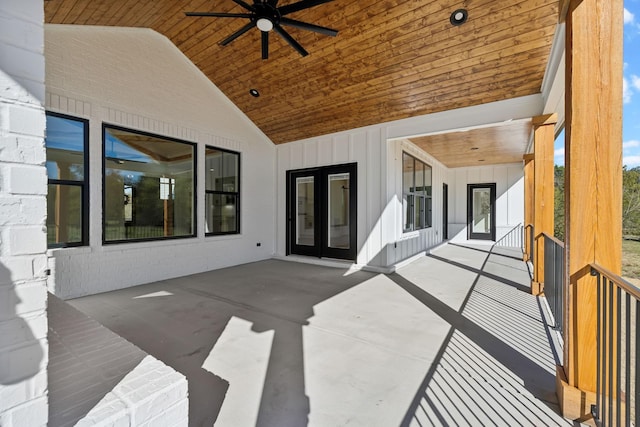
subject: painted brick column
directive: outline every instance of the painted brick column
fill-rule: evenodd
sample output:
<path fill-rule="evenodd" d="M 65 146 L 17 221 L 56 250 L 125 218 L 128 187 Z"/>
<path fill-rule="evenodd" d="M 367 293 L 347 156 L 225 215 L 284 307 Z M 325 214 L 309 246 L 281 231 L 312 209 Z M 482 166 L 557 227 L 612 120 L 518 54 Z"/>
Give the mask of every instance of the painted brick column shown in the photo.
<path fill-rule="evenodd" d="M 23 1 L 10 0 L 0 2 L 0 424 L 4 427 L 46 425 L 48 419 L 47 378 L 48 346 L 47 342 L 46 239 L 46 204 L 47 182 L 45 163 L 44 133 L 46 120 L 43 107 L 44 95 L 44 72 L 43 37 L 44 8 L 42 0 Z"/>

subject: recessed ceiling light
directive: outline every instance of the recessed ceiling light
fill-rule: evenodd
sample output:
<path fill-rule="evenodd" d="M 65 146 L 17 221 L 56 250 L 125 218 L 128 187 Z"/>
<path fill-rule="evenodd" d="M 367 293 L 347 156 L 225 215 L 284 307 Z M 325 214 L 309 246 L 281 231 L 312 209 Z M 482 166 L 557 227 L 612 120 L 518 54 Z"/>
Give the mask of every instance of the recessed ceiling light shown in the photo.
<path fill-rule="evenodd" d="M 453 12 L 450 17 L 450 21 L 452 25 L 456 26 L 460 26 L 466 22 L 468 17 L 468 13 L 466 9 L 458 9 Z"/>
<path fill-rule="evenodd" d="M 256 89 L 250 89 L 249 92 L 252 96 L 257 98 L 258 96 L 259 98 L 260 94 L 258 90 Z"/>

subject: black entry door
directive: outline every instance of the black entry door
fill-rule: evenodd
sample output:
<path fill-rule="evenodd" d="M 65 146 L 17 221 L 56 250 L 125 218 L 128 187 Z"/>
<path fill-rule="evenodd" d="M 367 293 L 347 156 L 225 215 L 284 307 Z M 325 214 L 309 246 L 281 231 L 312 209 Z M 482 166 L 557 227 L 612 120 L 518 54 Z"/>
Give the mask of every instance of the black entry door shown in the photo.
<path fill-rule="evenodd" d="M 443 240 L 448 240 L 448 185 L 445 183 L 443 183 L 443 210 L 442 215 L 443 237 L 442 235 Z"/>
<path fill-rule="evenodd" d="M 288 216 L 287 239 L 287 254 L 293 254 L 353 260 L 356 260 L 357 229 L 356 224 L 357 178 L 356 180 L 357 164 L 350 164 L 291 171 L 287 171 L 287 212 Z"/>
<path fill-rule="evenodd" d="M 496 191 L 496 183 L 491 183 L 487 184 L 468 184 L 468 239 L 492 240 L 495 241 L 496 227 L 495 213 Z"/>

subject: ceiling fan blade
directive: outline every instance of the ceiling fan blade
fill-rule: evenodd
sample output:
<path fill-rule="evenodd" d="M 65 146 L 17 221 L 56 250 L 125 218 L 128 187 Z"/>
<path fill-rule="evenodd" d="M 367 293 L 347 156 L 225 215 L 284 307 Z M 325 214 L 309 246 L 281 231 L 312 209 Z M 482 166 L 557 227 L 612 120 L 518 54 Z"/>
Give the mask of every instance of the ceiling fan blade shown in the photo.
<path fill-rule="evenodd" d="M 252 6 L 241 0 L 231 0 L 233 1 L 237 4 L 241 6 L 247 10 L 254 12 L 255 10 Z"/>
<path fill-rule="evenodd" d="M 185 12 L 185 16 L 198 17 L 219 17 L 242 18 L 250 18 L 254 15 L 246 13 L 235 13 L 213 12 Z"/>
<path fill-rule="evenodd" d="M 256 25 L 255 21 L 251 21 L 240 29 L 219 43 L 223 46 L 226 46 L 237 38 L 242 35 L 248 31 L 252 28 L 256 26 Z"/>
<path fill-rule="evenodd" d="M 285 25 L 322 34 L 335 37 L 339 31 L 332 29 L 328 28 L 291 19 L 282 17 L 280 20 L 280 24 Z"/>
<path fill-rule="evenodd" d="M 308 55 L 308 52 L 287 32 L 279 25 L 275 24 L 273 30 L 275 31 L 292 47 L 303 57 Z"/>
<path fill-rule="evenodd" d="M 269 32 L 262 32 L 261 30 L 262 38 L 262 59 L 264 60 L 268 59 L 269 53 L 268 44 L 269 36 Z"/>
<path fill-rule="evenodd" d="M 278 10 L 282 16 L 295 12 L 322 4 L 327 3 L 334 0 L 303 0 L 298 2 L 280 7 Z"/>

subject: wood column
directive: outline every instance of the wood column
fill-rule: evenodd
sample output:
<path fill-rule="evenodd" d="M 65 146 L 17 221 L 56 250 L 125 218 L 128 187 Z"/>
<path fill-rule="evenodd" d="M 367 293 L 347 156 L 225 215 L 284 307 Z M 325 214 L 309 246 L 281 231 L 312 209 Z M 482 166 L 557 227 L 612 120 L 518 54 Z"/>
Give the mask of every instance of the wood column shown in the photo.
<path fill-rule="evenodd" d="M 565 317 L 564 346 L 564 368 L 558 370 L 558 394 L 564 416 L 574 419 L 588 414 L 596 386 L 596 281 L 590 274 L 589 264 L 595 262 L 617 274 L 621 272 L 622 204 L 622 56 L 623 0 L 570 0 L 567 14 L 566 80 L 565 208 L 567 260 L 566 265 L 568 291 Z"/>
<path fill-rule="evenodd" d="M 553 236 L 554 232 L 554 153 L 555 125 L 557 121 L 557 114 L 534 117 L 532 121 L 534 136 L 534 207 L 533 211 L 534 239 L 534 275 L 531 285 L 531 294 L 538 295 L 543 292 L 544 272 L 544 240 L 542 233 Z"/>
<path fill-rule="evenodd" d="M 524 250 L 523 259 L 525 262 L 533 260 L 533 254 L 531 250 L 532 239 L 531 228 L 533 226 L 534 218 L 534 154 L 527 154 L 523 157 L 524 163 L 524 195 L 525 199 L 524 206 Z"/>

